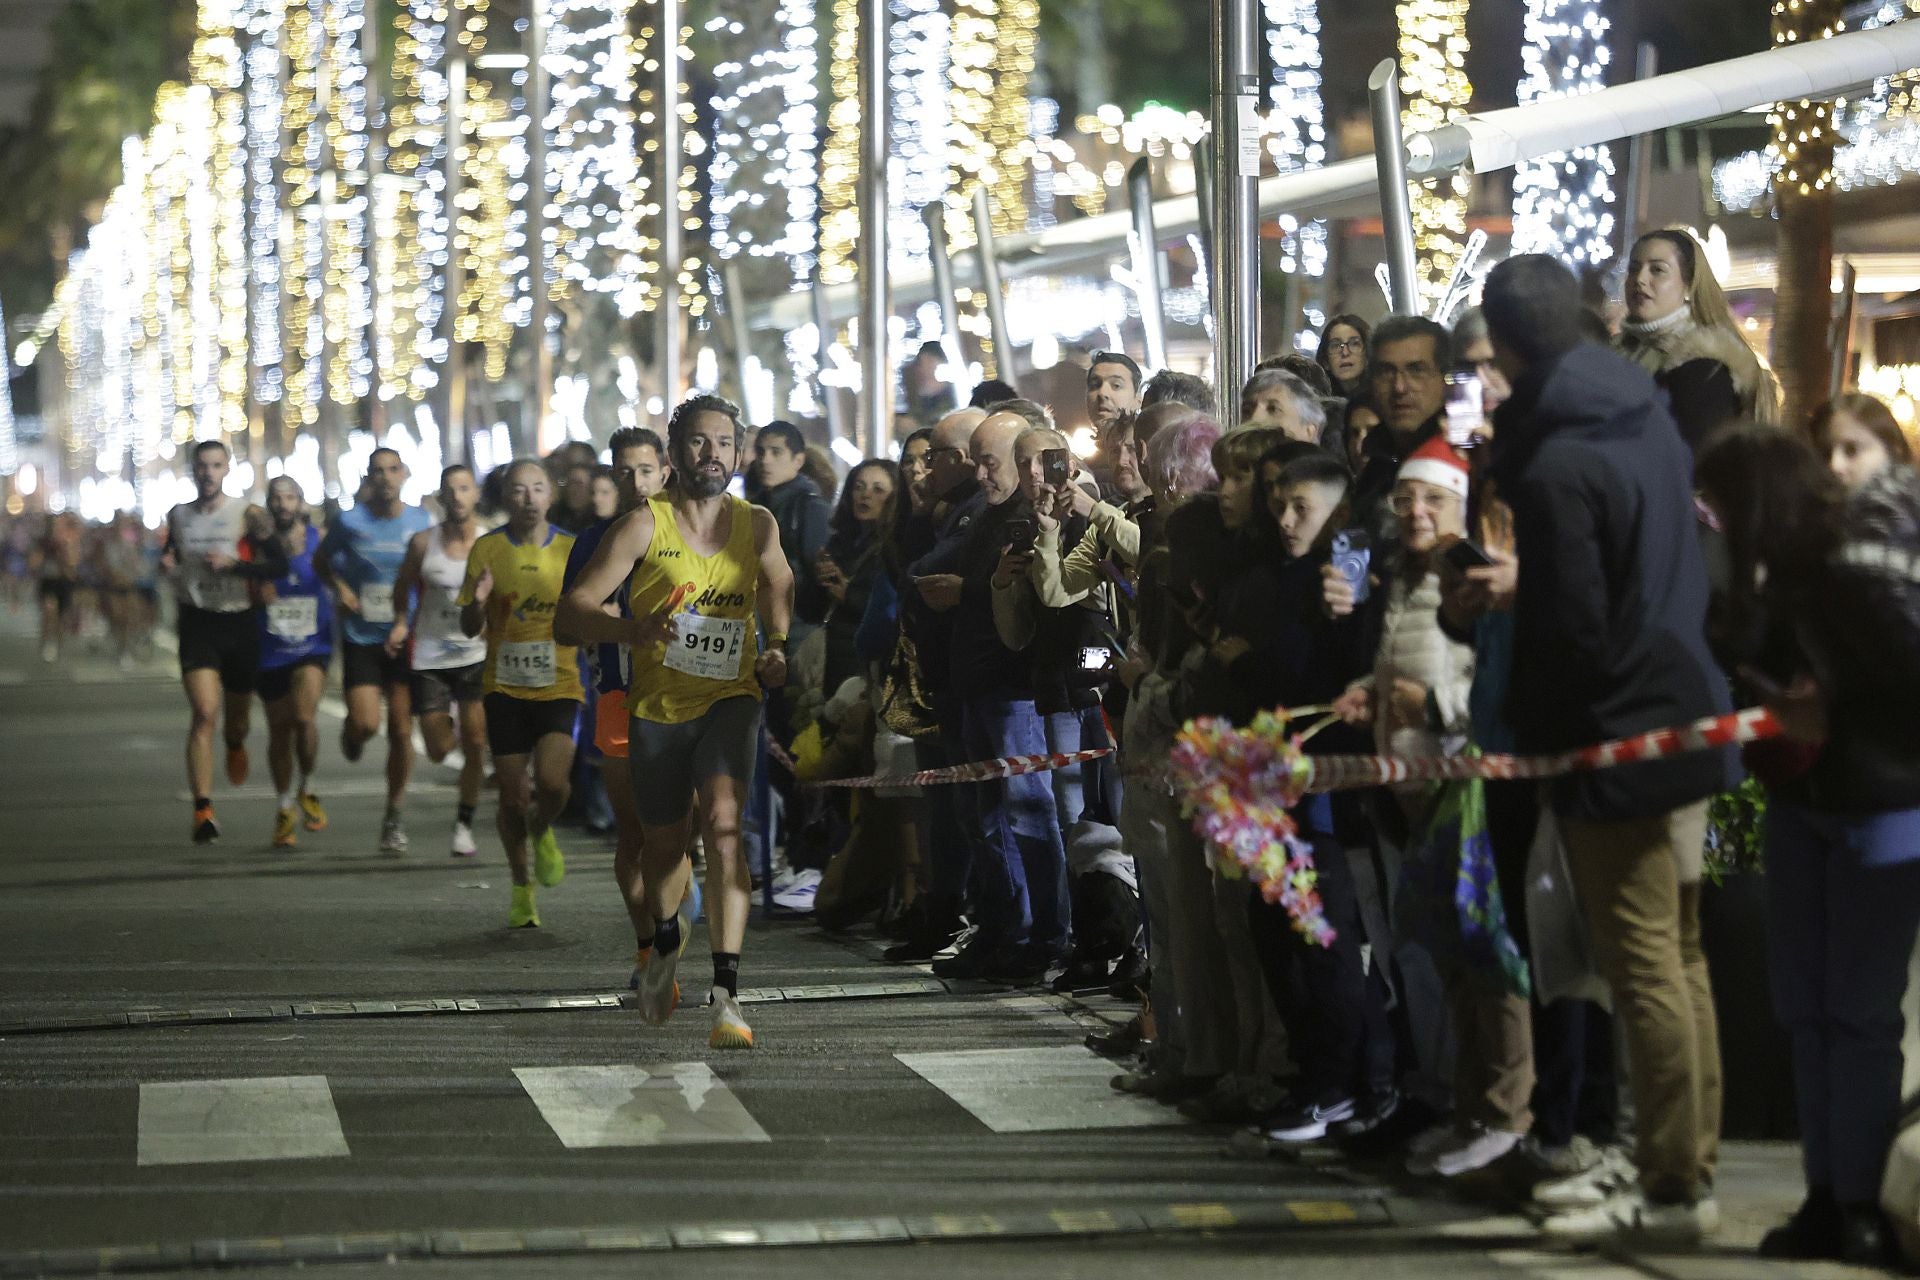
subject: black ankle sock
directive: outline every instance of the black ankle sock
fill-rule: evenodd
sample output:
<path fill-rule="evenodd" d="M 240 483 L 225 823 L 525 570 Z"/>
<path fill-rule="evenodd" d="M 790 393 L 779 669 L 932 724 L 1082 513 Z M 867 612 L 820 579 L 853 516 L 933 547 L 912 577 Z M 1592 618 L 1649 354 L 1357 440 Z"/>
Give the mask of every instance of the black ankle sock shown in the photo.
<path fill-rule="evenodd" d="M 653 943 L 657 954 L 665 955 L 677 952 L 681 945 L 681 932 L 678 916 L 674 915 L 657 921 Z"/>
<path fill-rule="evenodd" d="M 731 996 L 738 997 L 738 976 L 741 957 L 739 953 L 714 952 L 712 957 L 714 978 L 713 985 L 722 988 Z"/>
<path fill-rule="evenodd" d="M 475 805 L 461 804 L 457 808 L 457 822 L 462 825 L 471 825 L 475 814 Z"/>
<path fill-rule="evenodd" d="M 195 809 L 206 808 L 210 808 L 212 803 L 210 797 L 206 796 L 195 796 L 193 802 Z"/>

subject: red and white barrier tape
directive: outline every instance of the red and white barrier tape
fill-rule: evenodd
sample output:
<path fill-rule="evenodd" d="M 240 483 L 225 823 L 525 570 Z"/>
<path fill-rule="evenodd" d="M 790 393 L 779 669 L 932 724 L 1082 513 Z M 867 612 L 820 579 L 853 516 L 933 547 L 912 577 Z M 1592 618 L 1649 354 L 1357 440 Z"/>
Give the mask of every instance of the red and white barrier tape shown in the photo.
<path fill-rule="evenodd" d="M 1479 777 L 1491 779 L 1538 779 L 1672 757 L 1692 752 L 1779 737 L 1784 728 L 1767 708 L 1752 708 L 1554 755 L 1525 757 L 1504 755 L 1404 758 L 1387 756 L 1311 755 L 1303 757 L 1305 776 L 1302 792 L 1313 793 L 1401 783 Z"/>
<path fill-rule="evenodd" d="M 1107 747 L 1066 753 L 1042 754 L 1006 757 L 954 765 L 902 775 L 873 775 L 864 777 L 824 780 L 811 784 L 823 787 L 852 788 L 860 789 L 932 785 L 983 781 L 1050 771 L 1111 755 L 1113 748 Z"/>

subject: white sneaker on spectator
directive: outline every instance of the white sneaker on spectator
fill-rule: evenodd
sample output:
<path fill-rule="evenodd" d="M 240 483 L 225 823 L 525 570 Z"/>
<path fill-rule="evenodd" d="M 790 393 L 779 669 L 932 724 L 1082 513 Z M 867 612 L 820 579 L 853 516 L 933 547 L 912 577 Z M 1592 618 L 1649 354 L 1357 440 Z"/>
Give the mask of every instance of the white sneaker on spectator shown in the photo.
<path fill-rule="evenodd" d="M 1591 1245 L 1619 1241 L 1657 1242 L 1663 1244 L 1693 1244 L 1719 1229 L 1718 1203 L 1709 1196 L 1693 1203 L 1660 1204 L 1649 1201 L 1637 1187 L 1617 1194 L 1598 1205 L 1563 1212 L 1547 1219 L 1541 1226 L 1542 1234 L 1559 1243 Z"/>
<path fill-rule="evenodd" d="M 1405 1168 L 1410 1175 L 1423 1177 L 1430 1176 L 1435 1172 L 1434 1160 L 1440 1152 L 1467 1141 L 1475 1131 L 1470 1127 L 1463 1127 L 1449 1120 L 1431 1126 L 1415 1136 L 1406 1148 Z"/>
<path fill-rule="evenodd" d="M 822 880 L 822 874 L 819 870 L 808 869 L 797 872 L 784 887 L 777 887 L 771 899 L 775 905 L 797 913 L 811 913 L 814 908 L 818 890 Z"/>
<path fill-rule="evenodd" d="M 1601 1204 L 1622 1192 L 1632 1189 L 1637 1183 L 1637 1170 L 1624 1150 L 1617 1146 L 1609 1146 L 1601 1150 L 1598 1161 L 1582 1172 L 1536 1184 L 1531 1194 L 1533 1201 L 1541 1206 L 1557 1210 L 1577 1209 Z"/>
<path fill-rule="evenodd" d="M 1445 1148 L 1433 1155 L 1433 1171 L 1443 1177 L 1450 1178 L 1483 1169 L 1507 1155 L 1521 1140 L 1521 1134 L 1484 1127 L 1478 1128 L 1462 1142 Z"/>

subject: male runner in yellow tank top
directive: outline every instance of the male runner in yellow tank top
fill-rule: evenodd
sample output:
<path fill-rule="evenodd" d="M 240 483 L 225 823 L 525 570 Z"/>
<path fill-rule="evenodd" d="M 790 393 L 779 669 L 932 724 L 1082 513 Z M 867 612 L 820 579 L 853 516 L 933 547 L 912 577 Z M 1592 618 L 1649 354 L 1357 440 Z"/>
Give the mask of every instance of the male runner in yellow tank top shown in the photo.
<path fill-rule="evenodd" d="M 676 967 L 687 942 L 675 913 L 686 888 L 686 854 L 696 799 L 708 857 L 706 900 L 713 960 L 711 1048 L 750 1048 L 754 1040 L 737 1001 L 740 952 L 751 903 L 751 879 L 741 839 L 741 816 L 751 783 L 761 724 L 761 687 L 778 688 L 786 679 L 785 640 L 792 612 L 793 582 L 772 513 L 727 494 L 746 437 L 738 408 L 717 396 L 696 396 L 675 409 L 667 431 L 674 486 L 614 524 L 561 606 L 559 629 L 584 642 L 628 644 L 631 657 L 629 756 L 635 800 L 643 831 L 642 874 L 655 935 L 643 951 L 638 987 L 639 1010 L 649 1022 L 663 1022 L 680 1002 Z M 630 576 L 631 619 L 610 617 L 600 606 Z M 762 653 L 755 622 L 765 626 L 767 645 Z"/>

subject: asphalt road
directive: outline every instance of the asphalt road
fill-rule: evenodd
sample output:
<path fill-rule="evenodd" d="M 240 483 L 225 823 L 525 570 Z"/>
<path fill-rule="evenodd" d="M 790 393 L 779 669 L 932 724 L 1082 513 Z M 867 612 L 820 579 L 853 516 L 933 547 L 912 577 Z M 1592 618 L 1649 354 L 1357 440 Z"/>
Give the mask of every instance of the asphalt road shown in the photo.
<path fill-rule="evenodd" d="M 333 823 L 289 852 L 270 849 L 264 725 L 256 714 L 251 783 L 215 792 L 226 839 L 211 848 L 190 845 L 181 756 L 186 710 L 166 654 L 125 674 L 84 647 L 52 668 L 38 662 L 25 616 L 0 609 L 0 1275 L 207 1266 L 283 1275 L 287 1265 L 331 1260 L 334 1275 L 399 1264 L 417 1275 L 767 1274 L 1172 1277 L 1439 1275 L 1728 1277 L 1840 1274 L 1759 1266 L 1740 1249 L 1792 1196 L 1790 1151 L 1735 1152 L 1728 1181 L 1750 1186 L 1724 1250 L 1677 1260 L 1585 1257 L 1537 1251 L 1524 1221 L 1328 1162 L 1228 1159 L 1224 1134 L 1112 1094 L 1108 1067 L 1079 1046 L 1086 1029 L 1126 1014 L 1111 1001 L 945 984 L 877 963 L 871 936 L 832 937 L 796 919 L 754 924 L 741 974 L 759 1047 L 741 1056 L 710 1052 L 698 1008 L 651 1029 L 617 1003 L 632 953 L 605 840 L 567 832 L 568 879 L 540 896 L 541 930 L 506 929 L 506 871 L 483 804 L 479 859 L 451 859 L 441 843 L 453 804 L 452 773 L 420 761 L 409 807 L 410 855 L 378 856 L 381 744 L 351 767 L 338 755 L 338 715 L 323 710 L 320 791 Z M 701 927 L 688 956 L 696 988 L 706 946 Z"/>

